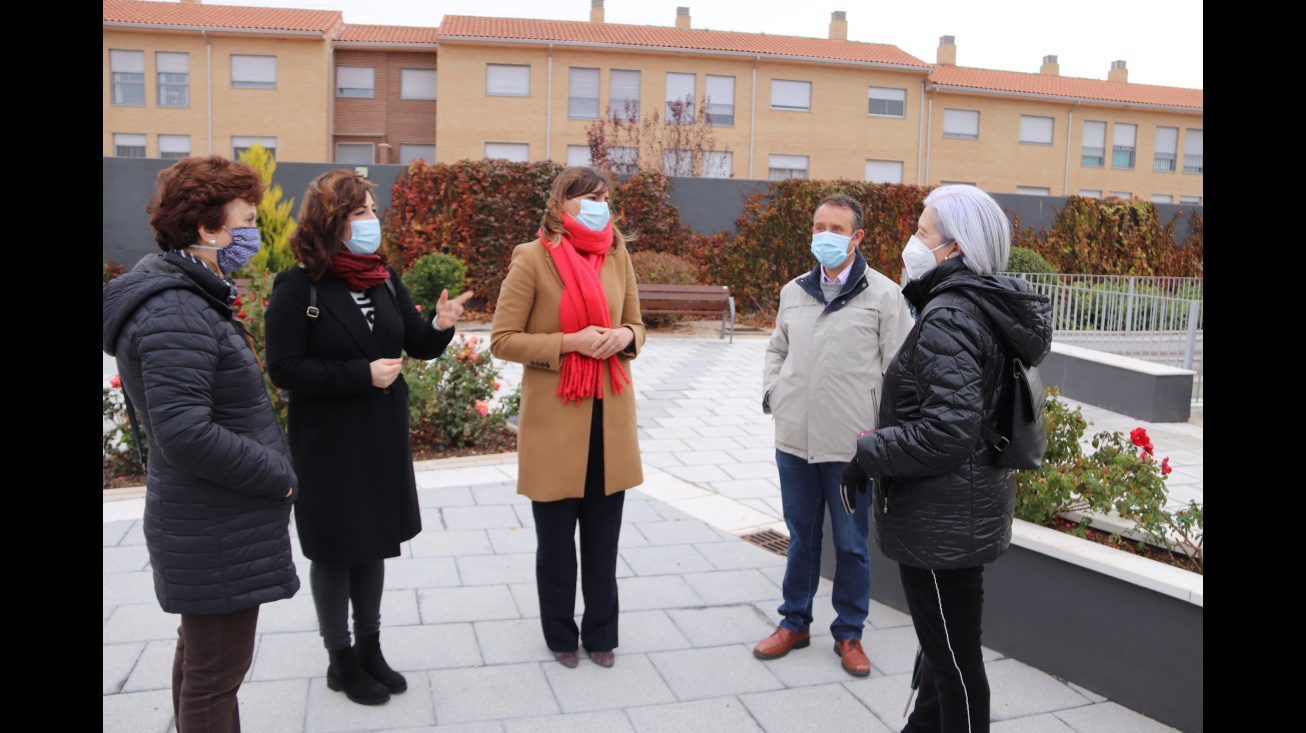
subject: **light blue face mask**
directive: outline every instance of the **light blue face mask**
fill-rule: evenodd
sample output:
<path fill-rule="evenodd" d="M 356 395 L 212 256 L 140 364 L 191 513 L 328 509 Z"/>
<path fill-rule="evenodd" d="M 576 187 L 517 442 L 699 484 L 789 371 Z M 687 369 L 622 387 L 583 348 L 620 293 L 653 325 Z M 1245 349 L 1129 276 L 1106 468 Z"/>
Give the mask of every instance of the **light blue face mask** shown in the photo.
<path fill-rule="evenodd" d="M 833 232 L 825 231 L 813 235 L 811 249 L 813 254 L 821 265 L 828 269 L 833 269 L 842 265 L 849 255 L 848 247 L 851 237 L 839 235 Z"/>
<path fill-rule="evenodd" d="M 352 237 L 343 243 L 349 251 L 356 254 L 366 255 L 375 253 L 379 247 L 381 239 L 381 226 L 378 218 L 354 220 L 350 222 Z"/>
<path fill-rule="evenodd" d="M 586 199 L 578 199 L 580 203 L 580 211 L 574 218 L 589 230 L 597 232 L 603 231 L 607 226 L 610 219 L 610 212 L 607 202 L 603 202 Z"/>

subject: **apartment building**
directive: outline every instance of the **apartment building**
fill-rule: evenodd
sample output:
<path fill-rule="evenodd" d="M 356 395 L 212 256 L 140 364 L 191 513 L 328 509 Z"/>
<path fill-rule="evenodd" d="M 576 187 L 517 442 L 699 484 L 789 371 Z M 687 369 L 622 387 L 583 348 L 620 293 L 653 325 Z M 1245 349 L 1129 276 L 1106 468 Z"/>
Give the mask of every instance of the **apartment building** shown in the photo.
<path fill-rule="evenodd" d="M 639 148 L 616 139 L 612 158 L 681 175 L 758 179 L 835 178 L 926 184 L 969 182 L 991 192 L 1052 195 L 1129 196 L 1173 203 L 1202 203 L 1202 91 L 1128 83 L 1125 61 L 1114 62 L 1105 80 L 1060 77 L 1055 56 L 1045 57 L 1038 74 L 959 67 L 955 38 L 943 35 L 934 64 L 889 45 L 849 41 L 846 13 L 832 12 L 827 39 L 694 29 L 689 7 L 678 8 L 673 27 L 606 24 L 602 0 L 591 0 L 589 22 L 446 16 L 438 28 L 348 25 L 339 13 L 129 0 L 105 0 L 105 155 L 177 156 L 182 134 L 193 141 L 186 152 L 231 154 L 252 139 L 270 140 L 279 159 L 357 164 L 495 158 L 589 164 L 589 129 L 611 119 L 643 127 Z M 165 104 L 164 87 L 174 83 L 179 53 L 189 58 L 189 105 Z M 696 136 L 687 131 L 705 126 L 712 145 L 688 155 L 675 147 Z M 145 79 L 157 79 L 158 92 L 145 91 Z M 437 103 L 437 70 L 446 105 Z"/>

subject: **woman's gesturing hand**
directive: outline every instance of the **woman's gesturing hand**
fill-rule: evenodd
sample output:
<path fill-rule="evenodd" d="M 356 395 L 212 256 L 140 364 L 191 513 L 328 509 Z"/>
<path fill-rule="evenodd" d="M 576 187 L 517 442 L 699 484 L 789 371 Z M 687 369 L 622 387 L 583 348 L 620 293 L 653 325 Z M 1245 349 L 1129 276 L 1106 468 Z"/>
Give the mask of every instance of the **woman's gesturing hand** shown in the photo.
<path fill-rule="evenodd" d="M 400 371 L 402 362 L 401 358 L 382 358 L 370 362 L 370 367 L 373 385 L 383 389 L 389 387 L 396 379 Z"/>
<path fill-rule="evenodd" d="M 464 311 L 464 304 L 474 295 L 473 291 L 467 291 L 450 301 L 448 297 L 448 289 L 443 289 L 436 306 L 436 315 L 435 324 L 438 329 L 443 330 L 450 328 L 455 324 Z"/>

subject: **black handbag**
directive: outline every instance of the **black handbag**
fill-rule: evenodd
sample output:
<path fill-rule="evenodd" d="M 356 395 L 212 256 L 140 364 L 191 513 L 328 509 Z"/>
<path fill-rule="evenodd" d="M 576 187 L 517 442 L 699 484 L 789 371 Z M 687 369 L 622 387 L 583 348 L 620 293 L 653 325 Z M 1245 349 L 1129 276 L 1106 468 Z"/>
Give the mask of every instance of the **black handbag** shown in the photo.
<path fill-rule="evenodd" d="M 1019 358 L 1011 357 L 1011 370 L 1003 384 L 995 430 L 981 423 L 981 431 L 994 450 L 994 464 L 1022 470 L 1039 469 L 1048 444 L 1044 418 L 1044 392 L 1041 377 L 1037 367 L 1026 367 Z"/>

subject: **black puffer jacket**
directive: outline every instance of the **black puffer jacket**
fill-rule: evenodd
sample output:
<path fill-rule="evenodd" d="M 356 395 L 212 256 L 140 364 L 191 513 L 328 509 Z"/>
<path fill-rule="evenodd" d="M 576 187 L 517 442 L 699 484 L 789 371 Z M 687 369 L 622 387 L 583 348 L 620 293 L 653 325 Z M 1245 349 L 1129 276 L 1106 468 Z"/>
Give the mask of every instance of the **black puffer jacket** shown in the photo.
<path fill-rule="evenodd" d="M 116 358 L 123 389 L 136 409 L 149 441 L 144 528 L 158 601 L 165 612 L 202 615 L 230 613 L 295 595 L 300 583 L 293 562 L 288 526 L 293 497 L 285 496 L 297 483 L 285 434 L 275 419 L 257 361 L 227 305 L 229 286 L 187 253 L 145 256 L 132 271 L 111 281 L 103 291 L 103 351 Z"/>
<path fill-rule="evenodd" d="M 992 465 L 992 448 L 981 436 L 980 423 L 994 426 L 1002 377 L 1010 371 L 1008 351 L 1029 365 L 1038 365 L 1050 349 L 1052 330 L 1048 297 L 1030 292 L 1025 281 L 997 275 L 976 275 L 955 258 L 945 261 L 902 291 L 919 313 L 932 306 L 917 322 L 886 373 L 877 430 L 859 438 L 858 462 L 873 480 L 873 508 L 877 546 L 889 558 L 906 565 L 935 569 L 967 568 L 996 560 L 1010 545 L 1016 488 L 1016 470 Z"/>

